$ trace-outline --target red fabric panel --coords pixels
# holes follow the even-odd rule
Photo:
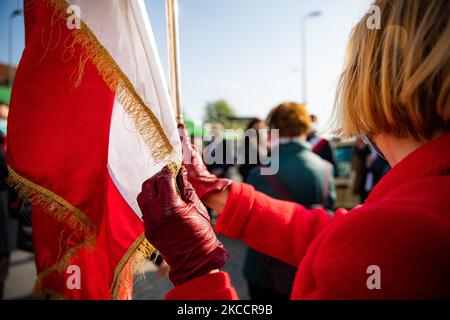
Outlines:
[[[75,88],[69,79],[78,67],[79,63],[77,56],[67,62],[63,62],[64,44],[65,39],[70,38],[70,32],[63,19],[50,28],[52,14],[47,2],[34,1],[31,6],[33,14],[37,15],[21,60],[18,69],[12,93],[8,125],[8,164],[23,176],[61,196],[95,220],[103,215],[108,174],[106,169],[110,122],[114,96],[99,75],[95,67],[90,62],[86,64],[84,77],[79,87]]]

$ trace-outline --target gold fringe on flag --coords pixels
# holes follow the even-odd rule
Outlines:
[[[111,291],[111,299],[114,300],[120,299],[120,293],[129,288],[123,286],[129,282],[123,278],[128,275],[131,271],[132,274],[141,272],[147,259],[154,253],[157,251],[145,237],[145,234],[141,234],[134,243],[130,247],[117,266],[114,275],[114,280]],[[122,272],[123,269],[126,272]]]
[[[61,222],[79,235],[86,238],[97,233],[96,227],[87,215],[61,197],[47,189],[40,186],[22,177],[9,166],[8,167],[9,174],[6,183],[14,188],[22,199],[24,199],[35,205],[39,206],[44,210],[53,218],[57,221]]]
[[[50,292],[41,285],[47,276],[55,272],[65,272],[70,263],[70,259],[79,249],[84,248],[93,249],[95,238],[97,234],[97,230],[95,225],[86,214],[56,194],[45,188],[36,184],[21,176],[10,167],[8,166],[9,175],[6,182],[17,191],[20,197],[35,206],[38,206],[54,219],[68,228],[74,234],[78,235],[84,240],[76,246],[68,249],[62,258],[58,262],[42,272],[38,274],[35,286],[33,291],[37,296],[55,298],[62,295]]]

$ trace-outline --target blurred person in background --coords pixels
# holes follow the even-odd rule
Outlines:
[[[218,178],[223,178],[228,177],[228,171],[234,164],[234,156],[229,152],[232,152],[234,144],[232,141],[227,141],[225,134],[225,129],[222,123],[217,122],[212,124],[211,129],[209,133],[209,137],[210,143],[206,145],[205,149],[205,153],[209,154],[209,160],[207,163],[208,170]]]
[[[240,155],[243,155],[244,163],[239,165],[239,171],[241,175],[244,182],[247,182],[248,176],[251,170],[258,166],[262,164],[261,160],[267,159],[268,152],[267,139],[260,141],[264,138],[259,134],[260,130],[266,129],[265,121],[255,118],[250,121],[245,130],[245,135],[239,147],[239,151]]]
[[[3,135],[5,138],[7,134],[7,122],[9,111],[9,107],[8,105],[4,103],[0,103],[0,131]]]
[[[1,145],[0,152],[0,220],[0,299],[3,299],[4,289],[5,283],[8,275],[11,251],[14,249],[14,240],[15,236],[13,233],[14,226],[12,226],[9,211],[9,200],[8,187],[4,181],[8,177],[8,172],[6,162],[5,152],[3,148],[5,136],[0,132],[0,141]]]
[[[360,202],[363,203],[367,198],[373,188],[390,169],[388,162],[376,152],[376,150],[367,145],[362,138],[358,136],[355,141],[353,151],[353,159],[352,163],[353,169],[356,173],[354,187],[353,186],[354,193],[360,195]]]
[[[311,121],[305,106],[294,102],[288,102],[279,105],[272,110],[268,118],[268,125],[271,130],[279,130],[279,141],[272,144],[271,148],[279,148],[279,172],[274,175],[263,175],[260,168],[255,168],[250,172],[247,182],[257,190],[275,198],[303,204],[307,207],[318,207],[333,210],[335,195],[332,165],[311,151],[311,147],[306,140],[310,129]],[[247,252],[244,268],[244,275],[247,280],[251,300],[289,300],[297,268],[289,265],[279,260],[263,254],[253,249],[249,248]]]
[[[142,211],[147,238],[162,253],[171,267],[170,278],[176,287],[167,294],[166,299],[236,299],[237,295],[226,272],[220,271],[229,256],[215,235],[201,201],[220,213],[215,228],[218,233],[241,240],[254,249],[298,268],[290,299],[450,299],[450,196],[450,55],[450,2],[446,0],[378,0],[373,3],[380,9],[380,28],[369,28],[367,23],[372,17],[372,12],[366,13],[353,29],[349,42],[344,68],[337,90],[336,108],[337,124],[336,132],[348,137],[356,135],[365,136],[375,150],[387,160],[391,168],[371,192],[365,203],[350,210],[340,209],[331,217],[325,209],[309,209],[297,203],[275,199],[255,190],[252,185],[216,178],[208,172],[201,159],[201,155],[193,151],[182,133],[184,155],[189,156],[175,181],[172,171],[167,167],[144,183],[138,202]]]
[[[366,159],[365,168],[366,166],[367,173],[364,185],[364,200],[367,198],[372,190],[376,185],[389,170],[390,168],[388,162],[373,149],[371,149],[369,154]]]
[[[10,195],[9,188],[4,180],[8,177],[8,172],[5,153],[6,147],[6,131],[8,112],[9,110],[8,105],[4,104],[0,104],[0,299],[3,299],[4,289],[5,283],[8,275],[10,262],[11,251],[16,248],[17,226],[17,222],[10,216]]]
[[[335,176],[338,172],[337,167],[336,153],[336,149],[333,143],[327,139],[318,135],[318,118],[314,115],[310,115],[311,123],[311,128],[307,136],[307,140],[311,145],[312,151],[318,155],[323,159],[329,162],[333,165]]]
[[[353,188],[353,193],[359,196],[360,204],[364,202],[368,195],[368,194],[365,190],[366,181],[368,172],[367,164],[367,160],[371,152],[370,148],[364,141],[361,136],[357,136],[353,146],[352,163],[352,168],[355,173],[355,178]]]

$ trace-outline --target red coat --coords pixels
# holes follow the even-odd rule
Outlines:
[[[373,190],[365,204],[350,211],[340,210],[332,217],[321,209],[309,210],[297,204],[276,200],[254,190],[250,185],[234,183],[231,187],[228,201],[216,224],[216,231],[234,239],[239,239],[258,251],[277,258],[299,268],[293,288],[292,299],[415,299],[450,298],[450,133],[425,145],[408,156],[391,170]],[[165,298],[169,299],[233,299],[238,298],[226,273],[219,272],[194,279],[173,289]],[[369,289],[367,283],[371,284],[374,276],[379,276],[381,289]],[[373,270],[370,266],[379,266],[379,272]]]

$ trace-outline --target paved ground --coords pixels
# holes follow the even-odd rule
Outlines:
[[[18,250],[16,250],[12,253],[9,274],[5,286],[4,299],[33,299],[32,290],[36,276],[36,272],[34,262],[34,258],[33,254]]]
[[[36,276],[33,254],[17,250],[13,252],[9,276],[6,283],[5,292],[5,299],[33,299],[32,290]],[[145,274],[136,275],[135,282],[133,299],[144,300],[163,299],[164,295],[173,287],[167,277],[160,277],[156,274],[154,266],[149,262],[145,269]],[[242,276],[242,270],[246,247],[240,242],[221,237],[222,241],[231,254],[231,258],[224,268],[231,276],[233,284],[241,299],[248,299],[248,295],[246,283]]]

